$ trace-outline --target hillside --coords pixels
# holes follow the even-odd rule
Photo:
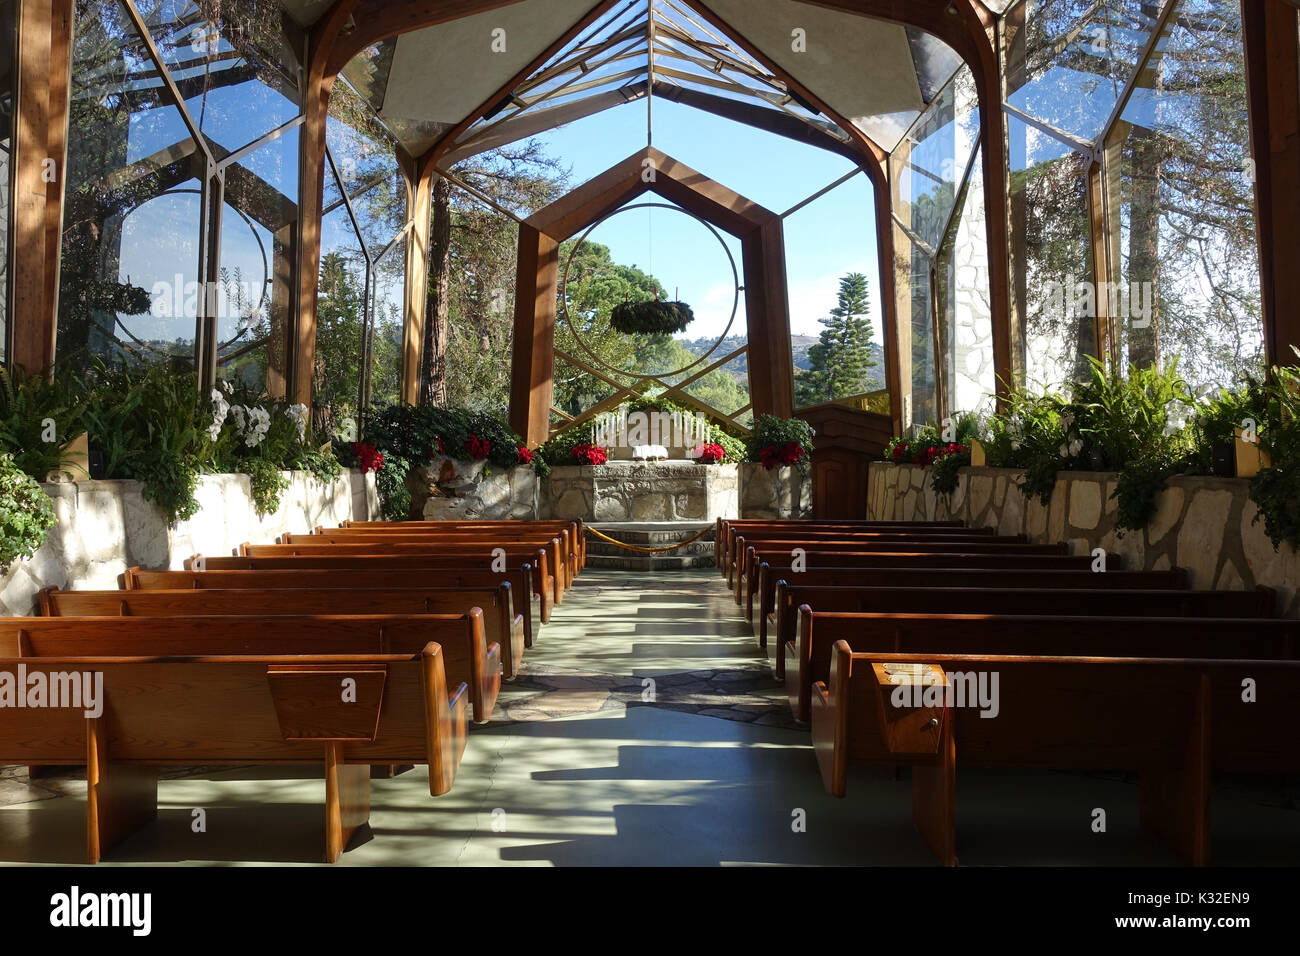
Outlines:
[[[791,342],[793,362],[796,369],[808,370],[811,366],[808,356],[808,349],[818,341],[818,336],[802,335],[791,335]],[[884,357],[882,347],[873,342],[871,346],[871,354],[877,365],[872,369],[875,388],[884,388]],[[716,358],[731,352],[745,344],[747,337],[742,335],[733,335],[727,337],[719,348],[712,355]],[[684,347],[694,355],[700,355],[709,349],[717,339],[705,338],[690,340],[681,340]],[[737,360],[728,364],[724,370],[739,380],[744,380],[747,375],[747,356],[742,356]]]

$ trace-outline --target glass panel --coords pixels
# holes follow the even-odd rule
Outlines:
[[[795,403],[797,407],[884,388],[885,373],[876,228],[874,189],[866,175],[856,176],[792,213],[783,221],[792,339],[792,357],[795,367]],[[863,381],[853,388],[827,391],[811,388],[808,375],[814,366],[809,352],[826,329],[822,322],[836,308],[841,278],[852,273],[865,274],[867,282],[868,317],[871,327],[866,347],[868,364]],[[824,369],[831,363],[822,360],[818,365]]]
[[[260,0],[224,0],[199,4],[185,0],[155,0],[138,4],[163,59],[186,102],[187,108],[203,133],[228,150],[237,149],[299,115],[296,63],[291,48],[284,41],[280,6]]]
[[[952,211],[959,183],[964,175],[979,133],[979,114],[973,76],[968,67],[963,67],[927,110],[891,156],[891,175],[894,203],[893,216],[924,245],[927,253],[933,256]]]
[[[901,227],[895,224],[894,233],[900,352],[900,379],[902,390],[902,415],[904,427],[934,421],[937,416],[937,401],[934,370],[933,327],[931,284],[931,260]]]
[[[322,219],[321,255],[317,315],[317,332],[314,377],[314,402],[323,409],[326,420],[336,420],[356,412],[361,379],[361,344],[367,297],[367,265],[360,251],[360,243],[344,208],[340,208]]]
[[[0,365],[6,363],[8,354],[9,250],[9,239],[11,224],[11,155],[13,124],[14,61],[16,52],[15,39],[15,3],[7,1],[0,4],[0,101]]]
[[[401,232],[406,220],[406,205],[405,182],[403,175],[395,165],[388,174],[376,184],[351,200],[369,253],[372,258],[379,256],[387,245]]]
[[[960,211],[936,264],[936,292],[943,311],[939,328],[947,413],[988,409],[997,387],[992,340],[991,304],[988,280],[988,248],[982,167],[978,150],[968,185],[960,199]]]
[[[747,357],[747,352],[730,360],[684,388],[687,393],[727,415],[731,415],[751,401],[749,389]],[[718,360],[727,353],[720,348],[703,363],[690,371],[687,376],[678,376],[679,380],[697,373],[701,369]]]
[[[391,138],[362,99],[344,82],[337,82],[334,86],[329,101],[326,138],[343,185],[350,196],[390,172],[394,162]]]
[[[1028,0],[1008,15],[1005,31],[1007,101],[1022,111],[1058,129],[1089,141],[1095,139],[1103,130],[1150,37],[1162,3],[1151,0]]]
[[[1128,300],[1120,328],[1121,365],[1139,367],[1178,356],[1180,372],[1194,385],[1226,385],[1262,370],[1263,339],[1253,186],[1247,174],[1249,138],[1240,6],[1235,0],[1189,0],[1179,4],[1112,136],[1109,202],[1117,209],[1120,225],[1118,290]]]
[[[405,264],[405,238],[397,243],[372,267],[373,285],[371,335],[369,343],[370,373],[369,394],[371,407],[382,407],[400,402],[402,361]]]
[[[293,290],[291,280],[296,252],[297,208],[297,130],[291,130],[227,169],[218,300],[218,365],[229,366],[220,373],[227,378],[239,377],[251,385],[264,387],[274,394],[283,393],[286,340]]]
[[[76,8],[57,352],[81,365],[92,355],[129,354],[150,362],[175,355],[192,362],[198,289],[200,185],[192,173],[193,148],[177,110],[168,101],[151,61],[141,58],[142,43],[119,4],[79,0]]]
[[[1087,199],[1087,158],[1008,114],[1007,118],[1010,168],[1011,258],[1012,291],[1017,319],[1015,364],[1018,382],[1036,389],[1056,386],[1087,373],[1085,356],[1095,351],[1094,303],[1087,294],[1092,282]]]

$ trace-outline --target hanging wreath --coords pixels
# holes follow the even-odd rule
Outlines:
[[[623,334],[671,334],[684,331],[694,318],[691,306],[679,301],[662,301],[656,300],[618,303],[611,311],[610,326]]]

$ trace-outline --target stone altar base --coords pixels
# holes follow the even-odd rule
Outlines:
[[[592,534],[587,535],[587,567],[654,572],[714,566],[714,536],[712,523],[705,521],[677,521],[673,522],[593,522],[588,526],[622,542],[643,547],[663,547],[683,541],[706,529],[710,532],[702,538],[672,552],[650,554],[631,551],[605,541]]]
[[[542,490],[540,517],[589,521],[648,522],[712,522],[718,517],[738,517],[739,484],[737,466],[726,464],[706,465],[691,461],[669,461],[656,462],[613,461],[597,466],[554,466]]]

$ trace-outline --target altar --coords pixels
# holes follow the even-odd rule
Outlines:
[[[739,514],[739,468],[733,464],[704,464],[688,460],[643,461],[611,460],[598,466],[555,466],[543,486],[539,508],[541,518],[582,519],[586,521],[711,521],[719,517],[734,518]]]

